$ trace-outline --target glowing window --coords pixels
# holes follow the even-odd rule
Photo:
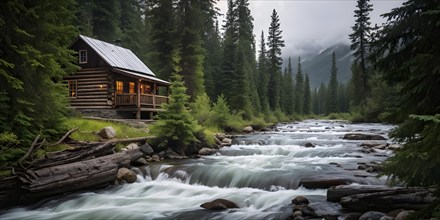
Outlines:
[[[116,81],[116,93],[118,94],[122,94],[123,92],[123,82],[121,81]]]
[[[76,98],[77,96],[77,81],[75,80],[70,80],[68,81],[68,85],[69,97],[72,98]]]
[[[129,82],[129,93],[135,93],[135,83],[133,82]]]

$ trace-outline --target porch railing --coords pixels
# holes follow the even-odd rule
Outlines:
[[[155,108],[160,108],[160,106],[164,103],[168,103],[169,98],[170,97],[151,94],[141,94],[140,101],[141,106],[145,106]],[[116,94],[116,106],[124,106],[137,105],[137,101],[138,99],[137,94],[133,93],[123,93],[121,94]]]

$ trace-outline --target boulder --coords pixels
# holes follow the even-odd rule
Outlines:
[[[198,154],[201,155],[211,155],[215,153],[216,151],[214,149],[208,148],[203,148],[199,150]]]
[[[223,133],[219,133],[215,134],[216,138],[220,141],[223,141],[226,137],[227,136]]]
[[[203,203],[200,207],[210,210],[223,210],[231,208],[239,208],[234,202],[224,199],[216,199],[210,202]]]
[[[112,139],[116,137],[116,132],[114,128],[110,126],[105,126],[107,127],[102,128],[98,133],[99,136],[104,139]]]
[[[381,145],[385,145],[384,144],[383,142],[374,142],[368,141],[370,142],[364,142],[359,146],[364,147],[373,148]]]
[[[124,181],[128,183],[132,183],[136,181],[137,177],[135,172],[124,167],[119,169],[118,170],[117,175],[117,179],[119,182],[123,182]]]
[[[334,202],[340,202],[341,198],[344,197],[359,194],[365,193],[380,192],[392,190],[397,188],[391,188],[387,186],[373,185],[351,185],[347,186],[341,185],[342,186],[338,186],[330,187],[327,191],[327,201]]]
[[[231,146],[232,144],[232,139],[228,138],[224,138],[222,141],[222,146]]]
[[[413,212],[415,211],[408,211],[404,210],[404,211],[399,212],[395,218],[393,219],[396,220],[403,220],[407,219],[408,216]]]
[[[154,153],[154,151],[152,147],[147,143],[144,144],[140,146],[139,147],[139,148],[144,155],[148,156],[152,156]]]
[[[350,140],[387,140],[386,138],[380,135],[371,134],[353,133],[348,133],[344,135],[343,139]]]
[[[139,146],[137,144],[133,143],[130,144],[126,146],[122,149],[123,151],[128,150],[139,149]]]
[[[244,127],[242,131],[246,133],[250,133],[253,132],[253,127],[251,126],[246,126],[248,127]]]
[[[392,145],[388,145],[387,148],[387,149],[392,150],[397,150],[402,148],[402,146],[400,145],[394,144],[390,144]]]
[[[380,220],[381,217],[386,216],[385,214],[380,212],[374,211],[370,211],[368,212],[367,212],[363,214],[359,217],[359,220]]]
[[[304,178],[300,181],[299,185],[304,187],[308,189],[317,189],[315,188],[327,189],[332,186],[345,185],[350,184],[354,181],[345,178],[341,178],[328,176],[316,176],[312,177]]]
[[[363,213],[349,213],[345,215],[344,215],[342,219],[347,220],[358,220],[359,218],[362,214]]]
[[[147,160],[144,158],[139,158],[139,159],[131,163],[132,165],[137,166],[143,166],[147,165]]]
[[[395,217],[401,212],[406,210],[403,209],[395,209],[397,210],[393,210],[387,213],[387,216]]]
[[[315,146],[315,145],[309,142],[307,144],[306,142],[304,146],[308,148],[314,148]]]
[[[155,154],[153,156],[152,154],[151,160],[154,162],[159,162],[160,160],[160,159],[159,155]]]
[[[295,197],[292,201],[292,204],[299,205],[307,205],[309,204],[309,200],[305,197],[303,196],[299,196]]]
[[[382,220],[394,220],[394,217],[387,216],[383,216],[379,219]]]

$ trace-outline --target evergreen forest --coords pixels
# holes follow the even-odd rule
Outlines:
[[[280,24],[283,22],[275,9],[267,20],[269,30],[262,30],[259,36],[254,35],[253,17],[249,8],[249,0],[227,0],[228,6],[223,25],[219,23],[219,11],[214,0],[71,0],[55,1],[33,0],[5,0],[0,8],[0,161],[12,160],[25,151],[37,134],[50,139],[66,132],[63,122],[69,115],[66,87],[61,78],[78,70],[75,64],[76,54],[67,48],[79,33],[111,43],[118,43],[134,52],[159,78],[174,82],[172,96],[174,100],[166,107],[172,109],[173,103],[184,121],[175,125],[189,128],[184,133],[164,139],[184,146],[198,139],[203,126],[229,131],[240,130],[241,122],[258,127],[262,124],[311,118],[347,119],[356,122],[382,122],[400,125],[392,132],[392,137],[405,143],[405,147],[388,162],[384,173],[397,180],[403,180],[409,185],[440,186],[440,132],[440,0],[408,0],[401,6],[383,15],[387,22],[380,26],[372,26],[369,15],[373,8],[370,0],[357,0],[350,40],[354,58],[352,65],[352,78],[348,84],[338,83],[338,71],[334,52],[328,59],[328,73],[330,80],[316,88],[311,88],[308,73],[301,70],[301,57],[286,57],[281,53],[286,45]],[[175,115],[159,115],[159,120],[170,120],[160,122],[153,130],[159,133],[169,133]]]

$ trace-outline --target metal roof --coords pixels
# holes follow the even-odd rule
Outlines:
[[[151,81],[160,83],[166,85],[170,85],[171,83],[164,80],[162,80],[153,76],[149,75],[148,75],[137,73],[130,71],[117,68],[114,68],[113,70],[114,72],[123,74],[128,75],[135,76],[144,79],[149,80]]]
[[[80,40],[81,39],[96,51],[101,58],[105,60],[106,63],[113,67],[128,70],[150,75],[151,76],[156,76],[131,50],[112,44],[99,40],[84,36],[85,35],[79,35]]]

